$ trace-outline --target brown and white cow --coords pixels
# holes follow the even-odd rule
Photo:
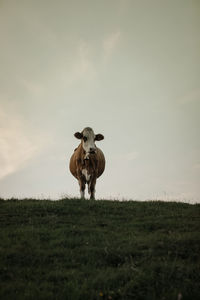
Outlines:
[[[105,158],[103,153],[100,149],[95,146],[95,141],[99,141],[104,139],[104,136],[101,134],[94,134],[93,129],[87,126],[82,132],[77,132],[73,135],[78,139],[81,139],[81,142],[78,147],[74,151],[73,155],[71,157],[69,167],[72,174],[78,181],[80,188],[80,192],[81,198],[85,198],[85,185],[88,184],[88,192],[90,195],[90,199],[95,199],[95,189],[96,179],[101,176],[104,171],[105,167]]]

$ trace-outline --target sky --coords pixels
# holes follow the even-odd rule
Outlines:
[[[105,139],[96,143],[104,152],[106,159],[106,168],[104,174],[98,179],[96,187],[96,199],[185,201],[191,203],[200,202],[200,141],[199,137],[200,117],[200,2],[196,0],[83,0],[17,0],[0,0],[0,169],[0,198],[22,198],[29,197],[58,199],[64,197],[79,197],[79,188],[76,179],[70,174],[68,166],[70,158],[79,141],[74,137],[74,133],[88,126],[93,128],[94,132],[103,134]]]

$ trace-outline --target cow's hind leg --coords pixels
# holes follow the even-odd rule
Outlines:
[[[90,187],[89,185],[90,189],[90,198],[91,200],[95,200],[95,192],[96,178],[93,178],[90,183]]]
[[[81,199],[85,199],[85,180],[82,178],[79,179],[80,193]]]
[[[91,192],[90,187],[91,183],[89,180],[88,185],[88,193],[90,196]]]

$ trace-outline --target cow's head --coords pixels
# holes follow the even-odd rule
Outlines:
[[[96,134],[95,136],[93,129],[89,127],[87,127],[80,133],[81,132],[77,132],[73,135],[78,139],[80,139],[82,140],[82,144],[84,151],[85,149],[86,154],[94,154],[96,152],[96,148],[95,141],[99,141],[104,139],[104,136],[101,134]]]

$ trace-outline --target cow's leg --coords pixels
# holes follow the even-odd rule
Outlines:
[[[82,199],[85,199],[85,180],[82,178],[80,178],[79,181],[80,191],[80,195]]]
[[[96,181],[96,177],[95,177],[93,178],[92,178],[89,184],[91,185],[89,185],[90,191],[90,199],[93,200],[91,199],[95,200],[95,189]]]
[[[90,196],[90,182],[88,182],[88,193]]]

